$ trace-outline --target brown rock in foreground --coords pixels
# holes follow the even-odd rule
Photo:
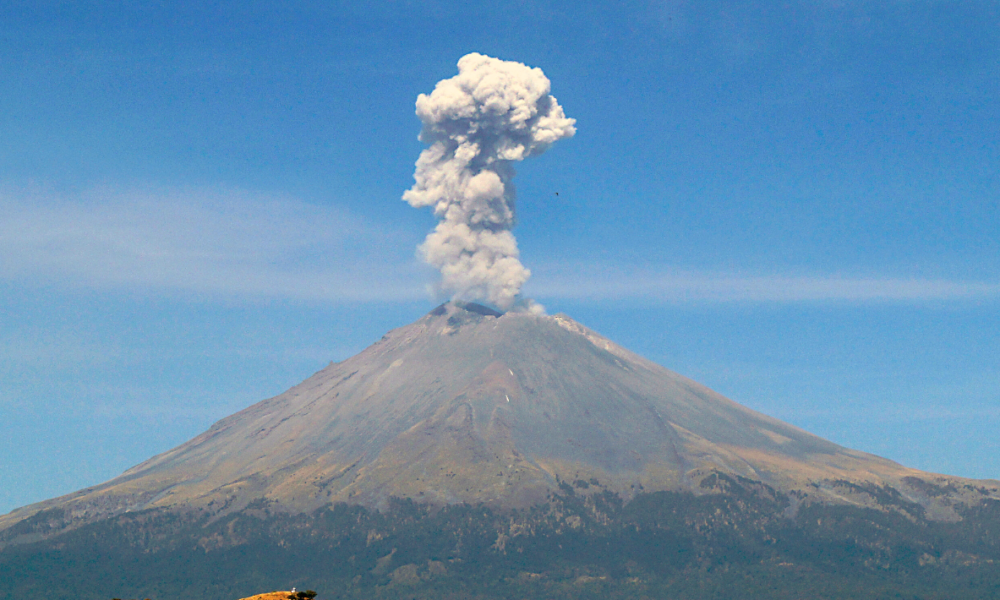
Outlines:
[[[242,600],[312,600],[317,594],[313,591],[296,591],[276,591],[267,593],[255,595],[250,597],[239,599]]]
[[[563,315],[499,314],[481,306],[447,303],[412,324],[393,331],[356,356],[323,369],[298,386],[219,421],[205,433],[98,486],[0,516],[0,531],[46,508],[64,509],[66,525],[148,508],[195,509],[226,513],[252,504],[297,513],[341,501],[380,508],[394,495],[431,503],[483,503],[503,507],[522,507],[543,501],[564,482],[583,482],[590,491],[611,491],[627,499],[643,491],[689,490],[699,494],[715,492],[710,474],[717,471],[761,482],[792,495],[793,502],[844,503],[876,507],[874,490],[885,488],[925,507],[928,518],[956,519],[955,506],[1000,496],[1000,482],[969,480],[917,471],[879,457],[845,448],[731,401],[705,387],[626,350]]]

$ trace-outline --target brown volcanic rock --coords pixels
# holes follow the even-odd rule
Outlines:
[[[325,368],[295,388],[223,419],[193,440],[141,464],[104,484],[0,516],[0,531],[46,508],[64,508],[64,522],[83,522],[129,510],[203,508],[224,513],[263,499],[287,511],[308,511],[337,501],[382,507],[392,495],[436,503],[480,502],[517,508],[542,501],[564,481],[587,481],[589,490],[610,490],[628,498],[641,491],[672,490],[713,491],[707,478],[714,470],[760,481],[809,501],[873,504],[872,486],[888,486],[926,507],[931,518],[957,518],[952,506],[1000,496],[999,483],[926,474],[875,456],[847,449],[733,402],[703,386],[627,351],[563,315],[499,314],[480,306],[447,303],[411,325],[394,330],[357,356]]]
[[[275,591],[277,592],[264,593],[241,599],[242,600],[288,600],[294,595],[289,591]]]

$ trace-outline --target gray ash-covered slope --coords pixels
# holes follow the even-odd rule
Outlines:
[[[735,403],[697,383],[627,351],[563,315],[500,314],[473,304],[447,303],[409,326],[396,329],[360,354],[327,367],[298,386],[219,421],[206,432],[102,485],[21,509],[0,518],[2,530],[44,509],[58,508],[68,522],[85,522],[124,512],[153,508],[236,511],[261,498],[286,511],[307,511],[339,501],[381,508],[392,495],[432,503],[482,502],[501,507],[522,507],[543,501],[564,482],[587,482],[588,491],[612,491],[627,499],[643,491],[676,490],[713,493],[711,474],[717,471],[765,483],[799,501],[877,505],[874,489],[890,489],[925,507],[930,518],[955,518],[954,506],[1000,496],[999,484],[923,473],[878,457],[847,449]]]

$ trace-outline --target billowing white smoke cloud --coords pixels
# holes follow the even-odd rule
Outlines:
[[[413,207],[432,207],[440,222],[419,249],[424,259],[442,271],[441,290],[458,298],[484,300],[504,310],[511,307],[531,272],[520,263],[516,240],[511,231],[516,221],[514,188],[511,181],[515,173],[510,163],[544,152],[555,141],[575,134],[574,119],[567,118],[550,91],[550,83],[540,69],[475,53],[460,58],[458,76],[440,81],[430,95],[419,94],[415,109],[424,126],[419,139],[430,145],[417,159],[414,186],[402,196]]]

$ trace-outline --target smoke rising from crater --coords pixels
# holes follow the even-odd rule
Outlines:
[[[552,143],[575,134],[574,119],[567,118],[555,98],[550,95],[550,83],[540,69],[471,52],[458,61],[459,75],[438,82],[431,95],[419,94],[415,110],[424,125],[419,139],[429,145],[416,161],[415,185],[402,196],[413,207],[432,207],[440,221],[418,249],[425,261],[441,270],[440,290],[457,298],[483,300],[505,310],[513,305],[531,272],[521,264],[516,240],[511,231],[516,222],[513,162],[543,153]]]

